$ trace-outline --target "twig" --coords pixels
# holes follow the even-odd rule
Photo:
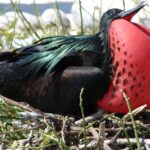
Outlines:
[[[26,120],[35,120],[41,118],[43,118],[43,115],[33,112],[18,112],[17,114],[22,117],[20,118],[25,121]]]
[[[76,146],[72,146],[71,145],[70,150],[78,150],[80,149]]]
[[[33,134],[33,130],[31,130],[29,136],[28,134],[28,138],[27,138],[30,145],[32,145],[32,140]]]
[[[132,111],[132,115],[134,115],[135,116],[144,111],[147,106],[146,104],[144,105],[143,105],[137,108]],[[130,112],[126,114],[122,119],[124,120],[128,120],[130,117]]]
[[[17,102],[13,100],[0,95],[0,99],[1,97],[5,102],[9,104],[14,105],[20,108],[30,112],[35,112],[39,114],[43,115],[43,111],[42,113],[41,111],[36,109],[32,107],[28,104],[26,103],[22,104],[21,102]],[[25,106],[25,104],[26,104],[26,105]]]
[[[119,127],[115,127],[117,128],[105,128],[105,131],[108,132],[116,132],[121,130],[122,132],[124,129],[125,128]],[[80,131],[84,129],[83,128],[79,126],[70,126],[70,129],[76,132],[82,132]],[[146,128],[150,127],[150,124],[144,124],[144,126],[142,127]],[[132,127],[126,127],[125,129],[128,130],[132,130]],[[99,128],[95,127],[93,128],[97,131],[99,131]],[[128,125],[128,124],[127,123],[127,125]]]
[[[64,144],[66,144],[65,140],[65,136],[64,132],[67,119],[67,117],[66,117],[63,119],[63,123],[61,133],[61,137]]]
[[[120,145],[127,144],[128,144],[128,140],[124,138],[118,138],[116,141],[116,143]],[[150,146],[150,139],[147,139],[139,138],[139,142],[142,143],[143,143]],[[131,138],[129,139],[132,144],[137,144],[136,138]],[[105,140],[106,143],[110,143],[111,140]]]
[[[52,145],[50,144],[46,144],[48,145],[40,146],[28,146],[30,145],[26,146],[21,146],[17,147],[19,150],[22,149],[20,150],[29,149],[27,150],[31,149],[29,150],[36,149],[42,149],[40,150],[48,148]]]
[[[111,142],[111,144],[115,142],[122,131],[123,130],[121,130],[117,131],[117,132],[113,138],[111,139],[109,145]]]
[[[46,119],[47,118],[51,118],[49,119],[53,118],[53,120],[63,120],[64,118],[64,116],[62,115],[50,113],[44,113]],[[70,119],[70,118],[69,117],[69,119]],[[71,119],[72,119],[72,118],[71,117]]]
[[[37,130],[37,129],[45,127],[45,125],[43,124],[41,125],[40,125],[36,127],[29,128],[16,130],[8,131],[0,132],[0,135],[5,134],[11,134],[19,132],[28,131],[33,130]]]
[[[105,131],[108,132],[116,132],[124,129],[121,127],[117,127],[119,128],[105,128]],[[97,130],[98,130],[98,129],[97,128]]]
[[[79,126],[76,126],[72,125],[71,124],[70,129],[76,132],[81,132],[79,131],[83,130],[83,128]]]
[[[114,150],[112,149],[111,149],[109,145],[104,141],[104,150]]]
[[[104,121],[100,123],[99,130],[99,137],[98,146],[100,150],[103,150],[104,149],[104,145],[105,133],[105,121]]]
[[[24,145],[26,144],[30,141],[27,139],[20,139],[19,141],[18,139],[19,144],[19,148],[20,147],[26,146]]]
[[[99,139],[99,135],[95,128],[93,127],[89,127],[88,129],[89,131],[93,136],[95,140],[98,140]]]
[[[91,149],[95,149],[97,146],[97,141],[96,140],[92,140],[89,144],[86,145],[86,148]],[[85,149],[85,144],[80,144],[82,145],[78,145],[78,146],[80,150]]]
[[[104,110],[99,109],[99,111],[87,117],[85,117],[85,123],[90,123],[103,117],[104,112],[102,111]],[[83,123],[83,119],[79,119],[81,120],[77,120],[75,123],[76,126],[81,126]]]

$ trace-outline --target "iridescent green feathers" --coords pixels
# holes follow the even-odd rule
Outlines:
[[[61,36],[49,37],[42,39],[30,46],[25,47],[15,50],[12,58],[7,61],[11,62],[12,61],[19,65],[25,65],[29,66],[27,68],[26,75],[31,73],[34,77],[43,67],[45,70],[45,75],[47,76],[59,62],[67,56],[73,53],[77,52],[90,51],[98,53],[103,57],[107,52],[103,50],[103,41],[99,34],[94,34],[96,35],[73,36]],[[103,59],[99,60],[102,61],[102,60]]]

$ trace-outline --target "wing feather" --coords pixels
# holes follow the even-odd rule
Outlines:
[[[48,75],[61,60],[72,53],[79,52],[88,51],[92,51],[100,53],[102,53],[101,46],[101,40],[99,35],[97,34],[93,35],[73,36],[62,36],[48,37],[38,41],[35,43],[33,45],[17,49],[13,52],[14,54],[12,59],[9,59],[9,61],[14,61],[16,64],[21,65],[28,65],[27,74],[32,73],[32,75],[36,75],[40,70],[40,69],[44,67],[46,71],[45,70],[45,75]]]

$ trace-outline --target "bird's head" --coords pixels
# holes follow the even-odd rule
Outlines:
[[[104,13],[101,19],[100,28],[101,28],[101,32],[104,32],[107,27],[108,29],[110,24],[113,20],[118,19],[124,19],[128,21],[131,21],[132,17],[141,9],[146,5],[147,5],[147,1],[142,1],[134,8],[126,11],[119,9],[115,9],[117,8],[111,9],[109,10]]]
[[[131,22],[131,18],[142,8],[147,4],[144,0],[134,8],[130,10],[126,11],[122,11],[118,9],[112,9],[108,11],[103,15],[101,24],[102,26],[102,30],[105,30],[106,34],[102,34],[104,38],[104,42],[107,47],[112,52],[114,57],[112,62],[115,66],[115,73],[110,86],[107,93],[103,98],[103,99],[98,101],[98,106],[106,111],[125,113],[128,112],[127,106],[122,93],[123,90],[130,99],[130,104],[132,109],[136,108],[141,105],[147,104],[150,109],[150,68],[150,29],[138,24]],[[106,29],[107,24],[107,31]],[[106,39],[107,36],[107,41]]]

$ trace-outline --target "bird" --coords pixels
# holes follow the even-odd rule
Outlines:
[[[119,93],[119,89],[123,84],[124,92],[126,92],[127,88],[124,84],[128,84],[134,88],[136,87],[128,78],[134,73],[136,83],[143,85],[141,78],[136,76],[136,70],[140,71],[147,82],[147,79],[141,66],[140,70],[130,69],[128,72],[128,65],[133,65],[133,69],[135,64],[130,62],[130,54],[137,53],[135,54],[139,57],[141,53],[135,49],[127,50],[132,52],[121,51],[126,46],[118,47],[119,44],[127,44],[131,44],[131,49],[132,47],[132,29],[130,33],[130,26],[134,28],[133,33],[135,30],[134,37],[135,39],[136,32],[140,32],[142,37],[136,37],[143,41],[143,36],[148,34],[149,30],[139,25],[131,23],[131,18],[142,8],[148,3],[142,1],[133,9],[126,11],[118,9],[111,9],[105,12],[101,19],[100,26],[100,30],[97,34],[89,35],[52,36],[43,38],[28,46],[19,48],[12,51],[0,52],[0,94],[19,102],[24,101],[30,104],[30,105],[43,111],[57,114],[81,116],[81,111],[79,106],[81,89],[84,88],[84,91],[82,95],[84,112],[87,115],[96,112],[97,108],[101,108],[109,112],[127,113],[126,107]],[[139,105],[144,100],[139,96],[136,103],[133,108]],[[133,41],[137,44],[136,49],[142,48],[138,44],[144,44]],[[144,54],[144,49],[142,49],[142,55],[147,56],[148,50]],[[137,61],[135,56],[131,61]],[[131,98],[134,93],[130,90]],[[147,70],[145,73],[147,73],[149,69],[143,68]],[[145,57],[141,56],[142,61]],[[122,75],[124,79],[120,79]],[[125,110],[121,109],[125,106]],[[148,86],[146,90],[150,89]],[[142,47],[146,49],[146,46]],[[125,74],[119,72],[121,71]],[[131,75],[129,75],[130,71]]]

